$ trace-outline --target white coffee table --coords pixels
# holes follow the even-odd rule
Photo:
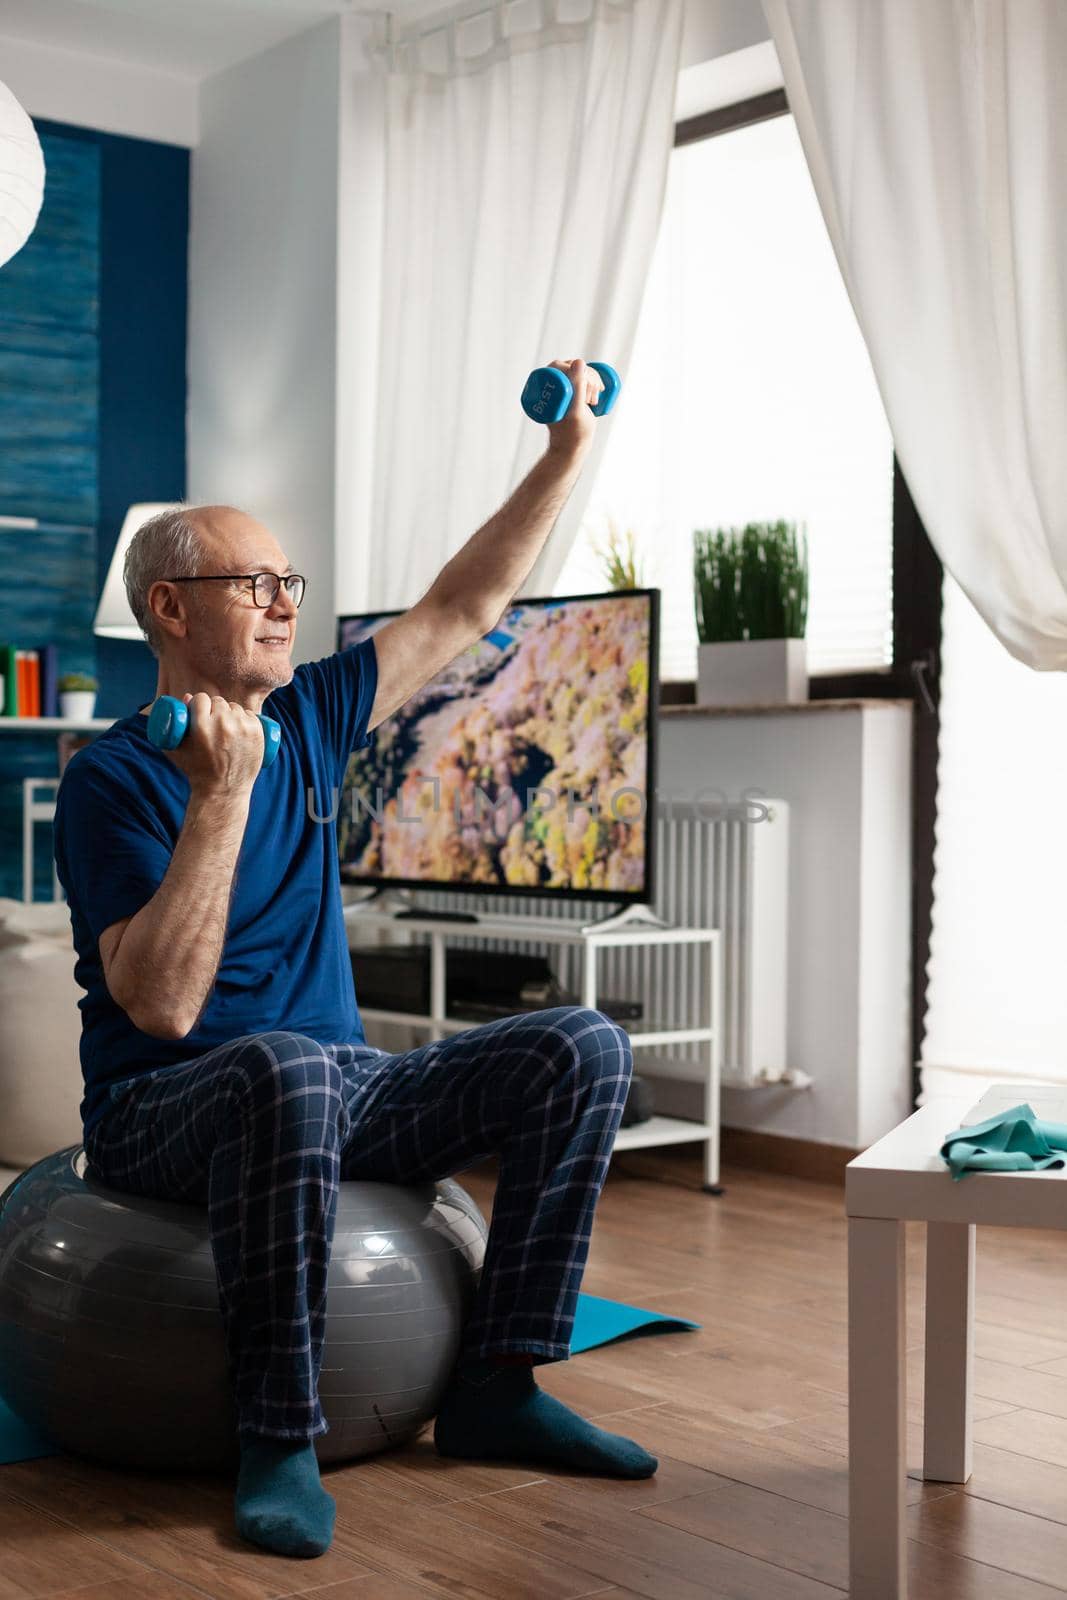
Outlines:
[[[965,1484],[971,1473],[975,1224],[1067,1229],[1067,1169],[1022,1173],[971,1174],[955,1183],[938,1152],[946,1134],[1022,1102],[1030,1103],[1038,1117],[1067,1124],[1067,1092],[1031,1084],[991,1088],[980,1101],[940,1099],[926,1105],[850,1163],[846,1172],[846,1209],[848,1214],[850,1535],[851,1600],[903,1600],[907,1592],[905,1513],[905,1294],[905,1221],[927,1223],[924,1444],[923,1477],[928,1480]]]

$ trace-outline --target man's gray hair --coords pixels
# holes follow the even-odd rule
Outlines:
[[[129,605],[152,653],[158,658],[162,641],[148,605],[148,593],[154,583],[165,578],[195,576],[204,564],[204,552],[200,537],[189,513],[198,508],[177,504],[149,518],[133,536],[124,558],[123,577]]]

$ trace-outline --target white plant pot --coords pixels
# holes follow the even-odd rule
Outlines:
[[[732,706],[805,702],[808,698],[808,678],[805,638],[791,638],[700,644],[698,650],[697,705]]]
[[[64,691],[59,694],[58,699],[60,716],[67,720],[82,722],[93,719],[97,691],[81,691]]]

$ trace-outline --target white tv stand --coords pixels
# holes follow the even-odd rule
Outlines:
[[[443,920],[432,915],[399,918],[382,904],[383,898],[347,905],[343,910],[350,943],[365,930],[385,934],[421,933],[430,935],[430,1012],[424,1014],[359,1007],[365,1020],[402,1024],[427,1029],[432,1040],[479,1025],[480,1019],[447,1016],[445,945],[458,939],[489,939],[577,946],[581,952],[580,1003],[597,1007],[597,955],[603,950],[634,946],[685,943],[706,945],[709,977],[710,1014],[685,1028],[664,1029],[648,1018],[627,1027],[633,1050],[667,1044],[695,1045],[704,1074],[704,1115],[702,1121],[657,1116],[616,1133],[615,1151],[697,1141],[704,1144],[704,1191],[719,1194],[720,1090],[722,1047],[722,935],[720,929],[671,927],[654,920],[646,922],[625,915],[586,925],[567,919],[478,913],[476,921]]]

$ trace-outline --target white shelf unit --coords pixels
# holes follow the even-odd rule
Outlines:
[[[36,823],[51,823],[55,807],[55,792],[59,779],[23,779],[22,838],[23,901],[30,904],[33,900],[34,864],[34,829]],[[111,726],[113,718],[70,719],[55,717],[0,716],[0,733],[57,733],[67,731],[101,731]],[[62,890],[53,864],[53,898],[56,902],[62,898]],[[38,790],[50,798],[38,798]]]
[[[42,732],[72,730],[102,730],[110,727],[114,719],[108,718],[71,719],[52,717],[0,716],[0,732]]]
[[[704,1189],[719,1192],[723,992],[723,951],[721,930],[709,928],[631,926],[599,931],[557,918],[479,915],[476,922],[444,921],[431,916],[398,918],[393,911],[379,911],[357,903],[344,907],[350,943],[363,930],[398,934],[422,933],[430,936],[430,1012],[426,1014],[359,1007],[363,1019],[426,1028],[432,1040],[479,1025],[485,1019],[446,1016],[446,944],[457,939],[482,939],[576,946],[580,952],[580,1002],[595,1009],[598,995],[597,958],[601,951],[643,945],[694,944],[707,946],[709,1015],[684,1028],[664,1029],[640,1021],[627,1030],[635,1053],[643,1047],[675,1044],[697,1046],[697,1060],[686,1060],[684,1077],[698,1077],[704,1084],[703,1121],[658,1116],[617,1132],[614,1149],[619,1151],[698,1141],[704,1145]],[[669,1075],[669,1063],[663,1062],[660,1070]]]

